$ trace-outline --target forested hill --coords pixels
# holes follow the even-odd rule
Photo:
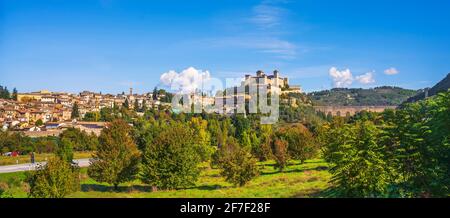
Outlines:
[[[422,90],[414,96],[413,96],[405,101],[408,102],[415,102],[423,99],[427,96],[430,97],[435,95],[441,92],[448,91],[446,90],[450,89],[450,72],[446,77],[434,86],[431,88],[429,88]]]
[[[321,91],[309,93],[308,96],[312,101],[314,105],[319,106],[394,106],[399,105],[406,100],[411,97],[418,93],[416,90],[403,89],[403,88],[387,86],[378,87],[369,89],[355,88],[333,88],[335,89]]]

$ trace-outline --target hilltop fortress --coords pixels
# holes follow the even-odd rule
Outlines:
[[[272,75],[266,75],[263,71],[259,70],[256,72],[256,76],[252,76],[248,74],[244,76],[246,77],[242,83],[242,86],[253,86],[251,85],[260,86],[267,86],[267,90],[270,91],[272,86],[278,87],[280,88],[282,92],[281,94],[286,93],[301,93],[302,91],[301,87],[299,86],[291,86],[289,85],[289,81],[287,77],[281,77],[279,72],[278,70],[274,70]]]

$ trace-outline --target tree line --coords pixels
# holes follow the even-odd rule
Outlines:
[[[5,87],[4,87],[0,85],[0,99],[8,99],[17,100],[17,96],[18,92],[16,88],[13,89],[12,94],[5,85]]]
[[[300,124],[276,128],[270,125],[261,125],[256,117],[245,117],[240,115],[228,117],[211,114],[176,114],[168,111],[148,110],[144,116],[129,123],[122,119],[116,119],[109,123],[102,131],[95,146],[92,162],[88,169],[88,176],[99,182],[105,182],[110,184],[117,190],[120,184],[137,179],[146,184],[153,190],[177,189],[188,188],[194,186],[202,169],[200,163],[209,163],[210,167],[220,169],[220,174],[229,182],[237,186],[243,186],[259,175],[260,168],[258,161],[275,160],[277,167],[281,171],[293,160],[303,161],[317,154],[318,148],[313,135],[306,127]],[[79,169],[71,164],[71,150],[76,147],[74,143],[78,140],[74,133],[64,133],[61,137],[61,142],[55,151],[56,157],[50,160],[59,164],[50,164],[40,167],[36,172],[30,172],[28,178],[31,188],[30,197],[62,197],[61,192],[65,195],[78,189],[72,189],[74,183],[79,185],[79,178],[68,172],[68,168],[73,173],[79,175]],[[50,183],[54,182],[53,177],[66,179],[67,181],[59,181],[56,187],[50,188]]]
[[[20,152],[20,154],[27,154],[31,152],[44,153],[52,153],[56,151],[58,147],[64,144],[70,143],[74,151],[94,151],[98,143],[98,140],[96,135],[92,133],[90,134],[75,128],[68,128],[61,133],[59,137],[51,136],[45,137],[33,138],[26,136],[21,132],[0,131],[0,149],[1,153],[16,151]]]

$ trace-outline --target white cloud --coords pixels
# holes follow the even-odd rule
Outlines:
[[[297,51],[297,46],[287,41],[276,38],[254,37],[226,37],[222,38],[218,38],[212,39],[202,42],[202,43],[211,45],[210,46],[230,48],[231,47],[253,49],[262,53],[268,53],[273,54],[280,58],[287,59],[291,59],[296,57]]]
[[[351,85],[353,81],[353,76],[350,70],[348,69],[341,71],[340,71],[335,67],[333,67],[329,69],[329,75],[332,77],[333,81],[333,87],[338,88],[342,88],[347,87]]]
[[[390,68],[385,70],[384,73],[387,75],[394,75],[399,73],[399,72],[396,68],[392,67]]]
[[[282,8],[278,7],[269,5],[265,3],[262,3],[262,4],[255,6],[253,9],[254,16],[249,20],[259,27],[263,29],[265,29],[273,27],[280,25],[282,17],[285,12],[286,11]]]
[[[164,85],[170,86],[172,90],[177,92],[186,94],[195,92],[197,90],[201,90],[204,83],[211,79],[209,71],[198,70],[193,67],[190,67],[178,73],[172,70],[161,75],[160,80]]]
[[[375,80],[373,76],[373,72],[370,72],[366,73],[362,75],[357,76],[356,79],[359,82],[363,84],[368,84],[375,83]]]
[[[277,58],[291,60],[296,58],[299,52],[303,52],[296,44],[296,42],[283,37],[292,31],[285,24],[289,22],[289,18],[290,10],[282,5],[289,2],[286,0],[261,0],[261,1],[242,13],[233,13],[233,16],[220,17],[219,22],[217,25],[224,29],[226,33],[223,37],[217,37],[200,39],[194,41],[201,46],[223,48],[227,49],[232,48],[245,49],[253,51]]]

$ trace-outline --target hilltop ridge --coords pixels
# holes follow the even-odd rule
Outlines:
[[[450,73],[448,73],[446,77],[439,82],[437,84],[430,88],[426,88],[419,91],[416,95],[409,98],[404,102],[408,103],[415,102],[427,98],[425,97],[430,97],[435,95],[441,92],[448,91],[446,90],[450,89]]]
[[[358,88],[334,88],[330,90],[326,90],[313,92],[309,93],[308,96],[312,101],[315,106],[395,106],[399,105],[403,102],[417,93],[417,91],[398,87],[390,86],[382,86],[380,87],[372,88],[368,89]]]

